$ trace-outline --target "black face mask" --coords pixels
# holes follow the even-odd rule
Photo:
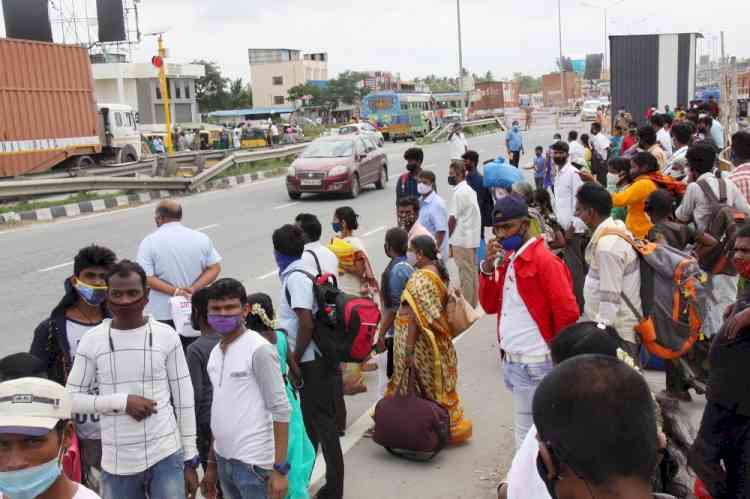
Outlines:
[[[448,176],[448,184],[452,186],[453,186],[457,185],[457,181],[455,176]]]
[[[416,172],[419,168],[420,167],[416,164],[411,163],[407,163],[406,168],[410,173],[412,173]]]
[[[537,455],[537,459],[536,461],[538,474],[545,485],[551,498],[553,499],[557,499],[557,496],[555,488],[555,482],[559,480],[559,470],[557,475],[553,478],[549,478],[549,471],[541,456],[542,455]]]
[[[145,295],[139,299],[125,304],[116,304],[108,300],[108,307],[113,317],[117,317],[129,320],[139,318],[143,316],[143,311],[148,301],[148,297]]]

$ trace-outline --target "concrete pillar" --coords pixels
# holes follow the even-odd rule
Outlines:
[[[116,79],[116,83],[118,96],[118,103],[121,104],[126,104],[125,97],[124,84],[124,80],[121,76]]]

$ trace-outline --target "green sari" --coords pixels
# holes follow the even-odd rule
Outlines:
[[[283,331],[276,331],[276,343],[282,374],[285,382],[286,392],[292,411],[289,423],[288,434],[288,452],[287,459],[291,466],[288,478],[288,492],[285,499],[309,499],[309,482],[316,456],[314,449],[305,428],[299,399],[288,378],[288,365],[287,361],[288,347],[286,336]]]

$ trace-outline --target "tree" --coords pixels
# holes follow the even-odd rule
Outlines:
[[[486,82],[490,82],[494,81],[494,77],[493,73],[489,70],[485,73],[484,77],[484,81]]]
[[[330,80],[324,93],[325,99],[330,102],[335,101],[336,103],[341,102],[350,105],[358,104],[365,95],[369,94],[369,89],[364,85],[364,81],[368,76],[363,73],[348,71],[339,74],[337,78]]]
[[[532,76],[523,74],[519,72],[513,73],[513,81],[517,83],[519,87],[519,93],[524,94],[531,94],[538,93],[541,89],[541,78],[536,78]]]
[[[252,107],[253,101],[249,85],[245,85],[241,77],[232,81],[229,87],[229,93],[228,98],[230,107],[235,109],[240,108],[247,108]]]
[[[289,89],[287,97],[290,102],[303,101],[305,97],[309,96],[311,98],[304,104],[314,106],[319,106],[323,105],[322,92],[320,87],[308,83],[297,85]]]
[[[196,99],[198,103],[200,112],[204,113],[227,108],[229,103],[228,95],[226,91],[229,79],[222,76],[218,64],[212,61],[200,60],[195,60],[190,64],[202,65],[205,69],[205,75],[195,81]]]

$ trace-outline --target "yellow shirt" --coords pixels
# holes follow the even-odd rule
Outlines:
[[[645,204],[646,200],[651,193],[659,188],[648,176],[639,176],[633,183],[624,190],[620,192],[612,193],[612,199],[614,207],[627,207],[626,226],[636,238],[645,238],[649,231],[653,226],[645,214]]]

